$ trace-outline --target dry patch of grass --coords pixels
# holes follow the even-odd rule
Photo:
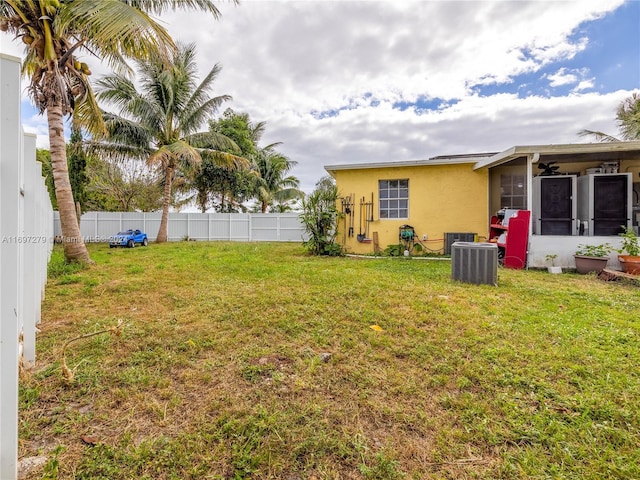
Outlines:
[[[449,263],[392,259],[364,261],[308,257],[298,244],[189,243],[111,250],[102,245],[90,245],[97,265],[86,270],[65,270],[56,251],[44,306],[36,369],[21,385],[20,456],[47,455],[49,461],[29,478],[148,479],[287,479],[640,478],[639,322],[640,298],[637,287],[604,283],[591,276],[500,270],[499,287],[467,285],[451,281]],[[71,386],[62,379],[58,352],[69,338],[115,325],[120,318],[125,324],[121,337],[99,336],[76,343],[66,358],[76,377]]]

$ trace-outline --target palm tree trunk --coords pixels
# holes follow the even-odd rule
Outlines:
[[[167,241],[168,235],[168,215],[171,197],[171,187],[174,167],[167,167],[165,173],[165,177],[164,192],[162,216],[160,225],[156,240],[157,243],[162,243]]]
[[[60,217],[63,246],[66,263],[75,262],[94,263],[90,257],[79,228],[74,199],[69,178],[65,144],[62,108],[59,104],[47,107],[47,113],[52,171],[58,208]]]
[[[206,213],[208,197],[208,191],[203,188],[204,189],[199,189],[197,195],[197,202],[202,213]]]
[[[262,199],[261,206],[261,213],[265,214],[268,206],[268,205],[267,201],[263,200]]]

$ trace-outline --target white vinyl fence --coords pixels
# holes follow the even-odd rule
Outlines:
[[[0,54],[0,403],[0,480],[11,480],[17,478],[18,432],[18,388],[20,355],[28,363],[35,362],[35,346],[36,324],[40,322],[40,307],[46,281],[47,265],[53,243],[53,214],[47,190],[42,177],[40,165],[36,160],[36,135],[23,133],[20,116],[21,87],[20,82],[20,59]]]
[[[168,241],[192,240],[205,241],[232,241],[255,242],[262,241],[285,242],[300,242],[307,239],[298,213],[264,214],[181,213],[169,213],[168,224]],[[110,236],[127,229],[140,229],[146,233],[151,241],[156,240],[161,218],[161,212],[146,213],[130,212],[87,212],[81,216],[81,232],[86,242],[107,242]],[[54,212],[54,231],[56,236],[61,234],[58,212]]]

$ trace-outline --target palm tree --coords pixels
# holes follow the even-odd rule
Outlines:
[[[299,181],[296,177],[286,174],[298,163],[279,153],[273,148],[280,143],[274,143],[258,150],[254,157],[255,166],[260,176],[257,179],[257,185],[256,196],[261,206],[261,212],[265,213],[267,209],[274,201],[281,202],[304,197],[304,193],[298,189],[299,185]]]
[[[158,166],[164,178],[164,192],[162,217],[156,241],[163,242],[167,240],[167,224],[174,177],[177,171],[198,167],[203,157],[232,169],[246,166],[248,162],[244,158],[222,151],[234,143],[223,135],[212,132],[197,132],[200,127],[214,114],[223,102],[231,98],[226,95],[210,97],[210,90],[221,69],[219,65],[214,66],[198,86],[195,80],[197,66],[195,60],[195,44],[178,47],[168,64],[161,55],[153,55],[147,60],[137,62],[140,92],[132,81],[122,75],[112,74],[97,82],[98,98],[119,108],[120,114],[105,113],[105,120],[110,136],[101,146],[102,150],[126,158],[144,158],[150,166]]]
[[[583,129],[577,133],[581,136],[590,136],[601,142],[628,141],[640,140],[640,94],[634,92],[630,97],[621,102],[617,109],[616,116],[617,123],[621,134],[621,139],[602,132]]]
[[[88,79],[91,72],[87,64],[80,62],[77,56],[82,50],[96,56],[113,67],[126,69],[125,58],[146,58],[151,54],[166,56],[175,46],[167,31],[148,15],[179,7],[199,8],[219,18],[219,12],[210,0],[170,0],[138,1],[103,0],[99,1],[73,0],[1,0],[0,5],[0,30],[14,35],[26,44],[26,53],[22,73],[30,77],[29,93],[40,113],[46,112],[49,128],[49,138],[53,175],[64,243],[65,260],[92,263],[79,229],[68,172],[64,134],[64,116],[75,114],[95,136],[105,130]]]

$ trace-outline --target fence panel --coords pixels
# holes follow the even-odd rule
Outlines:
[[[17,479],[18,471],[18,372],[21,354],[27,362],[35,362],[35,339],[36,325],[40,320],[40,304],[46,281],[47,264],[51,250],[53,237],[53,216],[48,194],[41,173],[40,165],[35,161],[36,141],[35,135],[23,133],[20,118],[20,59],[0,53],[0,277],[0,479]]]
[[[208,215],[205,213],[187,213],[187,231],[186,235],[189,239],[200,240],[208,240],[209,236],[209,226]]]
[[[297,213],[270,214],[255,214],[201,213],[171,212],[168,217],[168,241],[179,241],[187,238],[202,241],[254,241],[299,242],[306,238],[302,224]],[[138,212],[86,212],[81,219],[81,232],[87,242],[106,242],[110,236],[122,230],[138,228],[146,232],[151,242],[156,239],[161,219],[161,212],[144,213]],[[54,212],[55,217],[54,226],[56,236],[60,235],[60,225],[58,212]]]
[[[3,56],[0,59],[0,76],[1,80],[0,95],[0,236],[2,240],[0,247],[0,370],[2,374],[0,387],[0,478],[12,479],[17,477],[18,399],[19,326],[16,314],[18,309],[18,294],[16,277],[18,273],[17,243],[11,241],[19,236],[18,212],[16,207],[19,197],[19,180],[18,160],[21,156],[22,129],[19,121],[20,117],[20,63]]]

